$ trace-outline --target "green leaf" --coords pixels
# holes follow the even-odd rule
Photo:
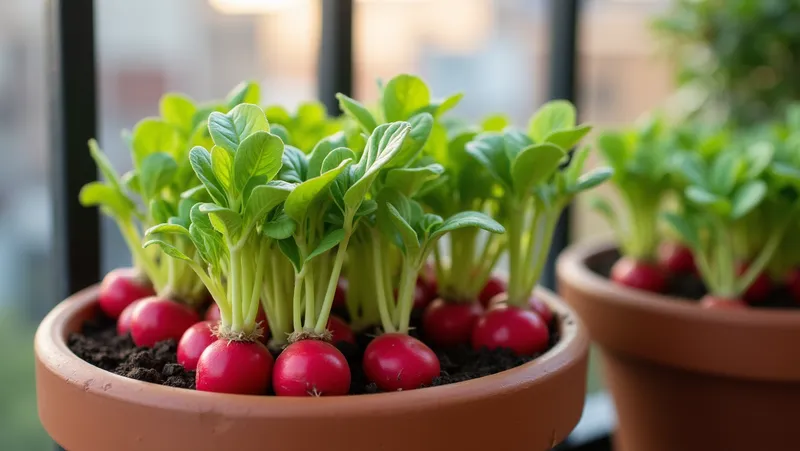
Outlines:
[[[295,231],[296,227],[296,222],[284,214],[282,213],[270,221],[265,222],[262,228],[262,234],[272,239],[281,240],[291,237]]]
[[[101,206],[107,208],[114,217],[123,218],[129,217],[135,209],[135,204],[126,196],[122,192],[110,185],[100,182],[91,182],[83,186],[79,194],[79,200],[81,204],[86,207],[93,206]]]
[[[626,169],[630,156],[630,148],[623,134],[616,132],[607,131],[600,134],[597,141],[598,147],[600,152],[606,161],[619,175],[623,175],[627,172]]]
[[[154,197],[165,187],[171,182],[178,168],[174,159],[168,154],[161,152],[157,152],[149,155],[142,161],[139,173],[139,182],[141,187],[141,191],[145,199],[150,199]]]
[[[284,208],[286,215],[301,224],[307,215],[312,203],[327,193],[330,185],[336,178],[353,160],[346,160],[341,162],[339,166],[316,177],[308,180],[296,186],[294,190],[290,193],[285,202]]]
[[[242,219],[239,214],[229,209],[210,203],[200,204],[200,212],[207,214],[213,228],[225,236],[232,242],[237,241],[242,230]]]
[[[575,193],[585,191],[595,187],[603,183],[612,177],[614,172],[612,168],[608,167],[599,167],[601,168],[596,168],[579,177],[574,185],[570,188],[570,192]]]
[[[329,153],[338,148],[347,147],[347,142],[345,134],[342,132],[338,132],[335,134],[324,138],[317,143],[311,153],[308,159],[308,173],[307,177],[312,178],[317,176],[324,172],[322,169],[322,165]]]
[[[573,148],[579,142],[592,130],[592,127],[588,125],[582,125],[574,128],[556,131],[548,135],[545,140],[546,142],[554,144],[566,150]]]
[[[565,172],[566,182],[569,184],[575,184],[583,172],[584,167],[589,154],[589,146],[585,146],[573,152],[572,156]]]
[[[166,223],[174,213],[171,204],[164,199],[160,198],[155,198],[150,200],[148,205],[150,216],[154,224],[155,223]]]
[[[192,261],[192,259],[187,256],[179,250],[173,245],[161,240],[149,240],[143,244],[143,248],[146,248],[152,245],[158,245],[165,254],[173,258],[180,259],[178,260]]]
[[[404,121],[379,125],[369,138],[365,149],[360,161],[356,164],[353,172],[356,180],[344,195],[345,205],[355,208],[365,197],[380,170],[391,161],[394,156],[401,150],[404,140],[410,131],[410,125]]]
[[[590,208],[597,212],[605,218],[612,226],[616,229],[619,222],[618,218],[611,205],[606,199],[598,197],[594,197],[589,200]]]
[[[511,169],[511,164],[505,149],[504,138],[502,134],[494,133],[487,133],[476,136],[476,139],[466,144],[466,152],[482,165],[495,180],[504,186],[508,188],[512,186]]]
[[[236,152],[244,139],[257,132],[269,132],[269,125],[263,110],[256,105],[250,104],[240,104],[226,114],[218,112],[214,112],[209,115],[208,122],[208,126],[210,134],[215,144],[230,152]]]
[[[193,148],[190,152],[190,163],[195,173],[215,202],[223,206],[227,206],[227,200],[224,189],[214,174],[212,166],[211,156],[206,149],[198,146]]]
[[[693,185],[686,188],[685,194],[688,199],[697,205],[709,207],[718,214],[726,216],[731,212],[731,203],[726,199],[697,186]]]
[[[122,175],[120,181],[127,190],[132,192],[141,194],[141,185],[139,179],[139,177],[134,170],[131,170]]]
[[[722,196],[729,196],[735,185],[740,172],[744,169],[742,160],[736,155],[731,153],[723,153],[718,156],[712,164],[709,173],[709,183],[710,187],[713,192]]]
[[[303,263],[302,265],[299,249],[296,243],[293,238],[286,238],[278,241],[278,245],[281,251],[290,261],[293,265],[298,274],[302,269]]]
[[[508,156],[509,161],[513,161],[520,152],[525,148],[534,144],[534,142],[525,134],[517,130],[510,129],[503,132],[503,139],[506,153]]]
[[[545,103],[534,115],[529,124],[528,132],[531,138],[537,143],[543,143],[554,132],[561,130],[574,128],[576,124],[576,112],[575,108],[570,102],[563,100],[556,100]]]
[[[404,140],[401,147],[396,156],[386,164],[386,168],[405,166],[415,160],[425,145],[431,133],[434,122],[433,116],[427,113],[422,113],[413,116],[409,121],[411,128]]]
[[[185,191],[180,194],[181,199],[189,199],[200,202],[206,202],[210,200],[208,193],[205,186],[201,184]]]
[[[174,155],[181,143],[179,132],[176,128],[160,119],[156,118],[146,118],[137,123],[132,132],[131,144],[134,162],[134,167],[138,168],[146,157],[152,153],[161,152]]]
[[[308,163],[306,155],[300,150],[292,146],[285,146],[282,161],[282,166],[279,175],[280,179],[290,183],[294,183],[298,184],[304,182],[308,177]]]
[[[402,249],[405,255],[410,258],[414,258],[420,250],[419,238],[413,228],[393,205],[387,204],[388,211],[390,220],[394,229],[398,234],[403,245]]]
[[[238,150],[234,155],[234,169],[233,173],[235,189],[241,193],[248,182],[252,177],[264,175],[270,181],[281,169],[284,143],[276,136],[264,131],[258,131],[249,136],[242,141]]]
[[[193,131],[193,118],[197,111],[196,106],[190,98],[182,94],[174,93],[168,93],[161,97],[159,108],[160,114],[164,121],[180,130],[183,134],[188,135]]]
[[[281,139],[284,144],[290,144],[291,140],[290,135],[288,131],[284,126],[279,124],[271,123],[270,126],[270,132]]]
[[[514,189],[516,193],[521,194],[528,193],[532,187],[546,181],[558,168],[565,153],[561,148],[552,144],[546,143],[527,147],[520,152],[512,163],[511,170]]]
[[[244,213],[244,223],[249,224],[253,221],[261,221],[265,215],[286,200],[294,186],[285,182],[279,181],[274,181],[268,184],[255,187],[252,191],[247,202]]]
[[[231,90],[226,97],[226,103],[229,109],[231,109],[240,104],[258,104],[260,101],[260,87],[258,83],[251,81],[243,81]]]
[[[216,178],[225,192],[230,192],[232,184],[233,163],[231,153],[219,146],[215,145],[211,150],[211,156],[212,170]]]
[[[431,104],[438,106],[433,114],[436,118],[440,116],[456,107],[464,97],[464,93],[457,93],[450,96],[441,101],[435,101]]]
[[[279,105],[272,105],[266,107],[264,111],[269,123],[271,124],[289,124],[292,120],[289,112],[283,107]]]
[[[193,206],[190,212],[190,217],[192,225],[195,225],[199,230],[201,232],[207,235],[213,235],[216,233],[207,214],[202,212],[200,208],[203,205],[208,205],[198,203]]]
[[[322,164],[321,168],[321,172],[324,173],[334,169],[347,160],[356,161],[356,156],[354,152],[348,148],[344,147],[340,147],[335,149],[327,155]]]
[[[481,130],[488,132],[501,132],[512,123],[506,115],[502,114],[495,114],[484,118],[481,124]]]
[[[435,179],[444,173],[444,167],[439,164],[432,164],[427,166],[408,168],[397,168],[389,170],[386,175],[385,186],[393,188],[401,192],[405,195],[411,197],[420,190],[421,187],[427,182]]]
[[[424,214],[420,222],[419,227],[425,234],[426,236],[430,234],[434,230],[442,225],[444,221],[442,217],[438,215],[427,213],[429,214]]]
[[[696,227],[692,226],[686,218],[673,213],[665,213],[663,216],[664,220],[669,224],[674,231],[677,232],[681,239],[693,249],[698,249],[700,246],[700,239]]]
[[[178,235],[189,236],[189,232],[187,228],[176,224],[163,223],[154,226],[145,231],[144,235],[147,237],[148,236],[161,233],[166,234],[173,234]]]
[[[749,146],[746,151],[747,161],[747,168],[745,178],[748,180],[754,179],[758,177],[768,168],[774,157],[775,149],[771,143],[762,141]]]
[[[117,190],[122,190],[122,185],[118,174],[106,156],[101,150],[96,140],[90,139],[88,143],[90,154],[102,174],[108,183]]]
[[[431,239],[436,239],[451,231],[459,229],[472,227],[481,229],[493,233],[498,234],[505,233],[505,228],[499,223],[485,214],[473,211],[463,211],[445,219],[443,223],[432,232]]]
[[[412,114],[430,104],[430,94],[427,85],[418,77],[405,74],[401,74],[391,79],[386,85],[383,91],[382,100],[383,111],[387,122],[392,122],[406,120],[410,118]]]
[[[730,215],[732,219],[740,219],[749,213],[759,205],[765,197],[767,193],[767,186],[765,182],[761,180],[751,180],[738,188],[734,193],[732,199],[732,207]]]
[[[377,123],[373,115],[369,112],[367,108],[357,101],[341,93],[337,93],[336,96],[339,102],[340,109],[347,115],[357,122],[364,132],[370,134],[377,127]]]
[[[305,261],[306,263],[310,261],[314,258],[328,251],[339,244],[345,238],[345,233],[343,229],[336,229],[329,232],[325,235],[317,246],[307,257]]]

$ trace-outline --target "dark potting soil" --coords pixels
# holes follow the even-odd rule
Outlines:
[[[678,274],[670,277],[667,291],[665,294],[690,301],[697,302],[708,293],[702,281],[696,274]],[[783,286],[776,286],[765,301],[750,306],[757,308],[800,309],[800,303],[795,302],[790,292]],[[619,253],[615,250],[596,255],[587,261],[587,266],[595,273],[605,278],[610,278],[611,268],[620,257]]]
[[[133,379],[175,387],[195,389],[195,373],[184,369],[177,361],[177,343],[173,340],[159,342],[152,348],[136,346],[129,335],[117,336],[114,321],[103,315],[86,322],[80,332],[70,334],[67,345],[77,356],[91,364],[108,371]],[[464,345],[450,348],[431,347],[439,358],[441,366],[440,376],[433,380],[432,387],[469,380],[501,372],[522,365],[542,355],[518,356],[508,349],[488,350],[474,350],[469,346]],[[377,386],[367,380],[362,370],[361,360],[363,352],[378,330],[357,334],[355,345],[342,341],[335,344],[345,356],[350,364],[352,378],[350,394],[367,394],[380,392]],[[550,348],[558,341],[559,337],[555,327],[550,327]],[[419,326],[421,315],[417,311],[412,317],[412,326]],[[413,328],[410,334],[425,341],[417,328]]]

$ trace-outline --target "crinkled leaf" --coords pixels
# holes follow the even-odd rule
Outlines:
[[[233,168],[234,184],[236,191],[241,192],[253,176],[265,176],[269,181],[280,171],[284,146],[283,142],[276,136],[268,132],[258,131],[245,138],[234,155]]]
[[[279,181],[273,181],[268,184],[255,187],[252,191],[247,202],[244,213],[244,220],[245,224],[249,224],[253,221],[261,221],[266,214],[285,201],[294,186],[285,182]]]
[[[431,165],[421,167],[401,168],[397,168],[389,170],[386,175],[385,186],[395,189],[410,197],[417,193],[424,184],[439,177],[444,171],[444,167],[439,164],[429,164]]]
[[[253,81],[243,81],[236,86],[226,95],[226,103],[229,109],[231,109],[240,104],[259,104],[261,96],[259,84]]]
[[[290,261],[294,267],[295,271],[299,273],[302,269],[303,264],[301,260],[299,249],[296,243],[293,238],[286,238],[278,241],[278,245],[281,251]]]
[[[213,228],[227,237],[230,241],[237,241],[242,230],[242,219],[239,214],[229,209],[210,203],[200,204],[200,212],[207,214]]]
[[[315,146],[308,158],[308,177],[311,178],[318,176],[323,172],[322,165],[329,153],[338,148],[347,147],[347,142],[345,134],[342,132],[338,132],[333,135],[327,137],[319,141]]]
[[[337,93],[336,96],[339,102],[340,109],[347,115],[357,122],[363,131],[369,134],[377,127],[377,122],[367,108],[357,101],[341,93]]]
[[[329,192],[328,189],[330,185],[336,178],[348,165],[352,163],[352,160],[346,160],[341,162],[339,166],[322,174],[318,177],[312,178],[296,186],[286,199],[284,208],[287,215],[296,221],[302,223],[308,212],[312,203]]]
[[[697,229],[696,227],[692,226],[687,219],[679,215],[672,213],[665,213],[663,216],[667,223],[681,238],[681,239],[693,249],[699,248],[700,244],[700,240]]]
[[[160,115],[167,123],[179,129],[185,135],[189,135],[193,129],[193,119],[197,109],[193,101],[188,97],[182,94],[176,93],[168,93],[161,97],[159,108]]]
[[[391,204],[387,204],[388,213],[388,217],[391,222],[393,229],[398,235],[402,243],[402,249],[405,255],[412,258],[417,255],[420,249],[419,239],[413,228],[395,207]]]
[[[767,186],[765,182],[761,180],[752,180],[737,188],[732,197],[732,207],[730,215],[732,219],[738,219],[743,217],[749,213],[759,205],[765,197],[767,193]]]
[[[162,240],[149,240],[143,244],[143,247],[146,248],[152,245],[158,245],[165,254],[173,258],[182,260],[191,261],[193,260],[187,256],[179,250],[174,246]]]
[[[250,104],[240,104],[227,113],[214,112],[209,115],[208,122],[208,126],[210,134],[215,144],[231,152],[236,152],[243,141],[252,134],[258,132],[269,132],[269,125],[263,110],[256,105]]]
[[[294,183],[298,184],[304,182],[308,177],[308,161],[306,155],[300,150],[292,146],[285,146],[282,161],[282,166],[278,176],[280,179],[290,183]]]
[[[305,262],[309,262],[314,258],[328,251],[339,244],[345,238],[345,233],[343,229],[336,229],[326,233],[317,246],[306,258]]]
[[[518,130],[510,129],[503,132],[503,139],[506,153],[508,156],[509,161],[513,161],[520,152],[525,148],[534,144],[534,142],[525,134]]]
[[[211,150],[211,155],[212,169],[216,179],[220,182],[221,186],[225,192],[230,192],[232,184],[233,160],[230,152],[219,146],[214,146]]]
[[[212,164],[210,153],[204,148],[198,146],[193,148],[190,152],[190,162],[193,169],[198,178],[202,182],[209,194],[215,202],[223,206],[227,206],[227,200],[224,189],[214,174]]]
[[[464,228],[475,227],[496,234],[505,233],[505,228],[499,223],[485,214],[473,211],[465,211],[456,214],[444,220],[442,224],[434,229],[430,239],[436,239],[451,231]]]
[[[201,211],[201,206],[210,204],[202,204],[198,203],[193,206],[191,210],[190,215],[191,223],[196,226],[199,230],[201,232],[208,235],[212,235],[216,233],[207,214]]]
[[[414,113],[430,104],[430,94],[427,85],[418,77],[406,74],[402,74],[395,77],[390,80],[383,89],[382,100],[383,111],[387,122],[392,122],[406,120]]]
[[[343,196],[346,205],[355,208],[365,197],[380,170],[401,150],[403,143],[411,128],[405,121],[379,125],[369,138],[364,152],[360,160],[355,166],[353,173],[356,180]]]
[[[415,115],[408,120],[411,128],[406,136],[398,153],[386,164],[386,168],[406,166],[416,158],[422,150],[430,135],[433,127],[434,121],[433,116],[427,113],[421,113]]]
[[[141,162],[141,166],[138,174],[141,192],[146,200],[154,197],[166,186],[171,182],[178,168],[174,159],[169,155],[163,152],[156,152],[149,155]]]
[[[547,143],[534,145],[527,147],[520,152],[512,163],[511,169],[514,189],[518,194],[528,193],[534,186],[546,181],[557,170],[565,153],[561,148],[552,144]]]
[[[554,132],[561,130],[574,128],[576,124],[576,112],[575,108],[570,102],[563,100],[555,100],[546,103],[537,111],[531,119],[528,129],[528,133],[535,143],[542,143],[546,141],[546,138]]]
[[[502,134],[495,133],[478,134],[474,140],[466,144],[466,152],[485,168],[492,177],[499,183],[508,188],[512,187],[511,168],[511,164],[505,149],[504,138]]]
[[[592,127],[588,125],[582,125],[577,127],[563,130],[556,131],[548,135],[545,140],[546,142],[554,144],[566,150],[573,148],[579,142],[592,130]]]
[[[125,218],[131,215],[135,208],[135,204],[119,190],[108,184],[100,182],[90,182],[81,189],[79,196],[80,203],[84,206],[101,206],[107,209],[114,217]]]
[[[156,152],[164,152],[172,156],[181,144],[180,135],[176,128],[164,121],[158,118],[146,118],[137,123],[132,132],[131,144],[134,162],[134,167],[139,167],[144,159],[149,155]]]

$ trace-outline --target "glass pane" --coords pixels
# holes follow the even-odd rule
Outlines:
[[[45,64],[44,2],[33,2],[26,0],[6,0],[0,3],[0,135],[2,163],[0,167],[0,343],[0,431],[0,440],[2,449],[43,450],[53,447],[37,418],[34,378],[33,337],[36,325],[54,301],[50,273],[51,233],[51,199],[47,184],[50,136],[47,124],[49,111]]]

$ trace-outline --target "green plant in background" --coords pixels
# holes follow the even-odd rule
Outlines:
[[[341,120],[329,116],[324,105],[317,101],[300,103],[294,115],[281,105],[269,105],[264,110],[271,127],[272,132],[281,138],[285,144],[295,147],[306,153],[310,153],[316,144],[323,139],[343,129],[343,125]],[[350,140],[359,138],[355,133],[347,133]]]
[[[679,84],[701,91],[705,100],[698,112],[721,116],[741,125],[751,124],[780,117],[787,106],[800,99],[800,86],[796,81],[800,75],[800,0],[677,0],[666,14],[655,21],[655,30],[665,38],[677,64],[677,79]]]

